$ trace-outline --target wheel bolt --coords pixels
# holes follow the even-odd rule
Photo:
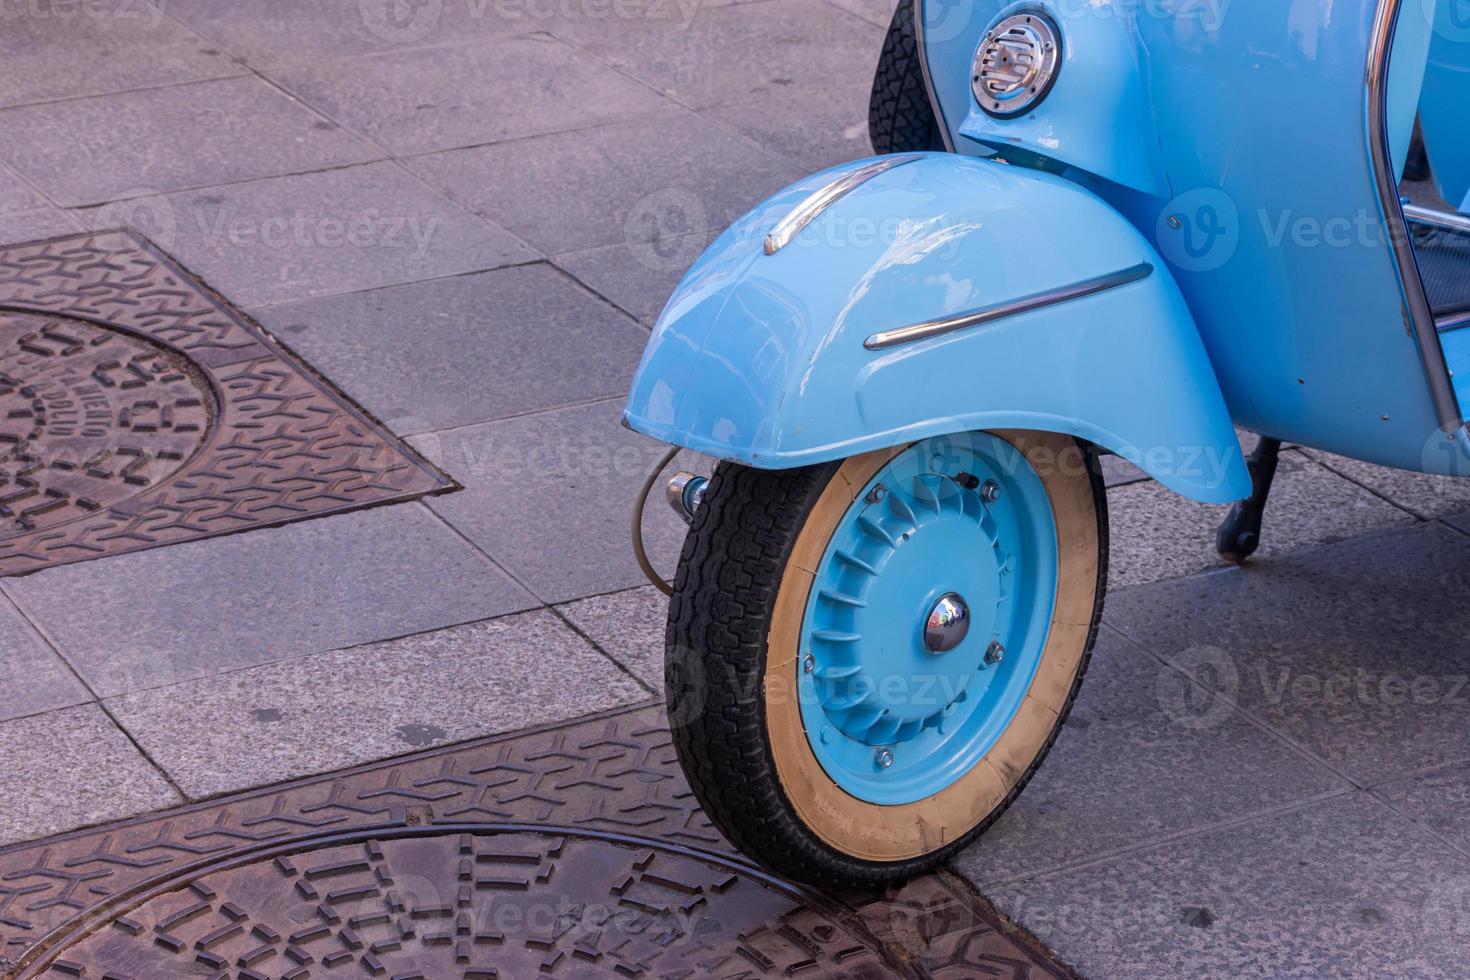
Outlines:
[[[888,769],[893,765],[894,757],[892,750],[888,748],[880,748],[875,754],[875,761],[880,769]]]
[[[1001,488],[997,482],[991,480],[985,482],[980,489],[980,495],[983,500],[988,503],[992,503],[999,499],[1001,495]]]
[[[883,484],[878,484],[871,490],[867,496],[868,502],[876,504],[882,501],[887,495],[887,489]]]
[[[985,658],[986,663],[993,665],[1003,661],[1006,652],[1004,646],[998,641],[993,640],[986,651]]]
[[[807,673],[812,673],[815,668],[815,659],[813,655],[809,654],[804,657],[803,664],[803,670]]]

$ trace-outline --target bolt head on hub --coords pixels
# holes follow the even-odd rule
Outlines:
[[[997,482],[991,480],[985,482],[980,489],[980,495],[983,501],[987,503],[993,503],[999,499],[1001,495],[1001,488]]]
[[[989,646],[985,655],[985,662],[992,665],[1001,663],[1005,656],[1006,651],[1003,645],[998,641],[992,641]]]
[[[894,757],[892,750],[888,748],[880,748],[875,754],[875,763],[881,769],[888,769],[893,765]]]
[[[926,648],[930,653],[937,654],[947,653],[955,648],[966,638],[970,625],[970,610],[964,599],[956,593],[948,593],[941,597],[932,608],[927,617],[924,630],[924,640]]]

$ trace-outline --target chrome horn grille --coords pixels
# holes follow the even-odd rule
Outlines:
[[[997,118],[1011,118],[1032,110],[1046,97],[1055,81],[1061,62],[1061,35],[1054,22],[1044,15],[1032,12],[1009,15],[987,31],[976,55],[972,77],[974,95],[979,106],[988,114]]]

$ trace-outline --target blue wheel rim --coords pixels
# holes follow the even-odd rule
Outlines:
[[[925,799],[950,786],[984,758],[1018,712],[1045,650],[1058,582],[1057,533],[1045,485],[1025,456],[1004,440],[984,432],[928,439],[898,453],[863,488],[837,524],[818,565],[802,623],[798,686],[802,719],[810,746],[829,778],[854,797],[877,805],[902,805]],[[935,653],[925,641],[924,627],[940,598],[960,595],[968,612],[968,631],[953,649]]]

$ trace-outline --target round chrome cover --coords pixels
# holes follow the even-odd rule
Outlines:
[[[987,114],[997,118],[1011,118],[1033,109],[1046,97],[1055,81],[1061,65],[1061,34],[1055,23],[1046,15],[1036,12],[1023,12],[1006,17],[987,31],[977,52],[972,75],[972,88],[978,104]]]
[[[970,626],[969,607],[958,593],[948,593],[937,601],[927,617],[924,633],[925,646],[930,653],[941,654],[954,649],[964,640]]]

